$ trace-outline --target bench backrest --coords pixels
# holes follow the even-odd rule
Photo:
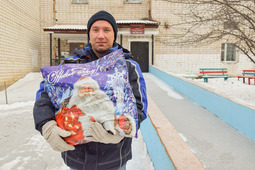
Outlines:
[[[255,72],[255,70],[243,70],[243,72]]]
[[[200,74],[204,74],[202,75],[207,74],[220,74],[224,75],[227,74],[227,68],[200,68]]]
[[[248,77],[252,76],[253,77],[254,76],[255,78],[255,70],[243,70],[243,74],[242,72],[243,76],[248,76]]]

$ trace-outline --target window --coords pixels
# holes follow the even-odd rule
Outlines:
[[[88,0],[72,0],[72,3],[88,3]]]
[[[125,0],[125,3],[141,3],[142,0]]]
[[[224,28],[225,30],[230,29],[236,29],[237,27],[236,23],[235,23],[232,21],[226,21],[228,22],[224,22]]]
[[[235,44],[229,43],[223,43],[221,46],[221,61],[236,61],[236,48]]]
[[[241,0],[226,0],[224,1],[235,2],[239,2]]]

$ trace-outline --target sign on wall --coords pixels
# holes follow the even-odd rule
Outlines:
[[[130,28],[130,33],[133,34],[144,34],[144,29],[145,25],[143,24],[134,24],[132,25],[131,23]]]

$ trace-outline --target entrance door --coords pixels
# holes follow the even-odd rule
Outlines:
[[[133,56],[135,61],[139,64],[142,71],[143,72],[148,72],[149,70],[149,42],[131,42],[131,52]]]

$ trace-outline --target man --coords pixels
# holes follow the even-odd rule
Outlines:
[[[74,146],[67,144],[62,137],[67,137],[71,135],[70,133],[59,128],[55,120],[55,112],[56,110],[52,104],[48,95],[44,90],[44,84],[42,81],[40,90],[37,93],[37,99],[34,108],[34,120],[36,129],[40,131],[46,140],[54,150],[62,152],[62,157],[67,166],[68,166],[72,169],[84,170],[95,170],[93,169],[101,170],[110,169],[114,170],[121,169],[126,169],[126,162],[132,158],[131,148],[132,138],[108,133],[99,123],[93,122],[89,132],[93,137],[93,142]],[[105,11],[99,11],[92,16],[89,20],[87,26],[88,37],[90,41],[83,49],[76,51],[76,55],[67,59],[64,63],[85,63],[90,62],[121,48],[123,48],[115,42],[117,37],[117,25],[113,16]],[[138,116],[138,127],[140,127],[140,123],[146,118],[147,104],[146,89],[145,82],[138,64],[129,58],[131,56],[129,51],[125,49],[123,50],[127,65],[129,78],[129,82],[136,100]]]

